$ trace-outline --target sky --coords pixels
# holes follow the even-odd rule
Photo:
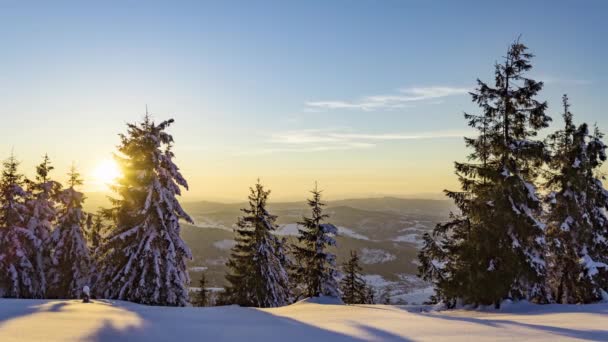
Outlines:
[[[71,1],[22,1],[0,0],[0,157],[7,158],[12,150],[21,162],[22,171],[30,175],[45,152],[54,160],[56,178],[62,180],[73,162],[83,173],[86,192],[105,189],[96,173],[111,157],[128,122],[141,120],[147,108],[155,120],[176,119],[170,131],[174,136],[176,161],[191,186],[184,199],[234,201],[243,200],[257,178],[272,189],[274,200],[302,200],[317,180],[329,199],[388,195],[395,196],[437,197],[444,188],[458,189],[452,165],[466,156],[462,136],[469,133],[462,112],[479,112],[468,96],[477,78],[492,82],[493,67],[518,35],[536,56],[531,76],[546,82],[538,99],[547,100],[556,128],[561,124],[560,97],[568,92],[576,121],[595,123],[608,132],[608,116],[602,101],[608,93],[607,2],[603,1],[396,1]]]

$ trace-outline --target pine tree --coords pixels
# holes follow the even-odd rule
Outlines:
[[[258,180],[254,188],[250,188],[249,203],[249,208],[241,209],[245,215],[239,218],[235,232],[237,245],[233,247],[230,259],[227,264],[230,272],[225,276],[229,283],[222,295],[221,302],[226,303],[232,303],[244,306],[267,307],[276,307],[286,305],[290,301],[289,281],[287,271],[287,259],[284,252],[283,242],[276,237],[273,233],[277,228],[275,223],[276,217],[267,211],[266,204],[270,191],[265,190]]]
[[[94,253],[102,243],[104,231],[105,231],[106,227],[103,220],[103,212],[99,212],[96,214],[89,214],[87,217],[87,239],[89,243],[90,250]]]
[[[359,257],[356,251],[351,251],[350,255],[350,259],[343,264],[342,269],[343,277],[340,283],[340,289],[342,293],[342,300],[347,304],[364,304],[368,302],[369,298],[369,291],[366,283],[361,274],[362,269],[359,263]]]
[[[335,264],[336,256],[326,250],[331,246],[336,246],[336,241],[334,237],[337,235],[338,230],[333,224],[323,223],[330,215],[323,214],[323,207],[326,204],[321,201],[321,192],[315,182],[315,187],[311,192],[313,197],[307,201],[308,205],[311,209],[312,213],[311,217],[303,217],[302,221],[297,223],[301,228],[298,229],[299,234],[298,239],[299,244],[293,246],[294,254],[297,264],[294,271],[294,282],[304,285],[303,294],[307,297],[316,297],[323,295],[337,297],[339,296],[337,278],[338,274]]]
[[[36,273],[33,282],[35,289],[34,297],[39,298],[45,298],[47,289],[46,278],[47,278],[46,271],[50,263],[50,252],[48,244],[51,231],[57,215],[56,205],[57,199],[57,194],[61,186],[58,182],[51,180],[50,173],[54,168],[51,164],[48,155],[45,155],[42,162],[36,168],[36,176],[34,181],[27,181],[29,196],[26,202],[27,212],[27,227],[36,238],[39,243],[33,250],[34,269]]]
[[[606,147],[601,140],[602,136],[597,129],[592,136],[589,132],[588,126],[584,123],[577,127],[574,123],[567,96],[564,94],[563,101],[565,127],[548,137],[548,144],[553,152],[549,170],[546,176],[547,180],[546,186],[551,192],[547,197],[549,212],[547,216],[547,224],[549,271],[549,283],[555,300],[560,303],[588,303],[602,299],[602,292],[608,290],[608,219],[604,211],[608,208],[608,193],[603,187],[600,179],[595,175],[606,158]]]
[[[194,306],[203,307],[208,306],[210,301],[209,300],[209,290],[207,290],[207,282],[206,277],[204,273],[202,273],[200,278],[199,281],[199,286],[200,290],[196,293],[194,302],[193,303]]]
[[[41,241],[28,229],[26,220],[28,212],[25,202],[28,195],[24,188],[24,176],[17,171],[19,163],[13,154],[3,164],[2,177],[0,181],[0,277],[0,297],[25,298],[40,298],[40,284],[36,283],[38,273],[36,269],[36,248],[41,245]]]
[[[68,188],[63,190],[59,195],[61,205],[56,226],[50,237],[51,255],[51,266],[48,273],[49,277],[49,291],[52,297],[59,298],[81,298],[83,287],[90,284],[92,262],[85,236],[84,226],[86,222],[86,217],[82,207],[85,198],[83,194],[75,189],[78,186],[82,185],[82,179],[73,165],[69,173]]]
[[[524,76],[532,67],[530,60],[533,56],[522,43],[515,42],[510,47],[503,63],[495,65],[495,87],[478,80],[478,88],[471,94],[474,102],[480,106],[484,114],[480,116],[464,114],[470,126],[480,131],[478,138],[465,138],[466,146],[473,149],[468,163],[454,163],[462,189],[460,192],[446,191],[447,195],[454,200],[461,213],[452,215],[449,222],[437,225],[432,234],[425,236],[425,245],[420,254],[420,276],[435,283],[437,299],[453,305],[459,300],[464,303],[499,306],[503,299],[527,299],[542,302],[549,300],[544,282],[545,272],[545,227],[541,220],[542,204],[537,195],[534,183],[547,156],[544,144],[534,139],[540,129],[547,127],[550,119],[545,113],[547,105],[534,99],[544,84]]]
[[[190,250],[180,236],[180,219],[192,223],[191,219],[181,206],[177,198],[181,193],[180,187],[189,188],[186,181],[173,161],[175,155],[172,151],[173,137],[165,131],[172,124],[173,120],[164,121],[156,125],[147,114],[143,122],[136,124],[128,124],[128,133],[122,136],[118,155],[114,156],[122,169],[122,175],[114,189],[117,195],[112,201],[113,207],[105,212],[113,222],[112,229],[104,239],[103,245],[99,248],[100,258],[102,262],[98,287],[102,290],[101,295],[107,298],[126,300],[151,305],[184,306],[188,304],[188,286],[190,281],[186,266],[186,260],[192,258]]]

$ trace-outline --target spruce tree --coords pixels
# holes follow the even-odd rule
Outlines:
[[[369,291],[366,283],[361,274],[362,269],[359,263],[359,257],[356,251],[351,251],[349,260],[344,263],[342,267],[343,278],[340,283],[340,289],[342,293],[342,299],[345,304],[364,304],[368,302],[369,298]]]
[[[27,221],[28,210],[25,204],[28,195],[24,188],[24,176],[17,171],[19,163],[13,154],[3,164],[2,177],[0,181],[0,291],[0,297],[23,298],[41,298],[41,284],[37,283],[38,274],[36,267],[36,250],[42,243],[32,231],[27,228]]]
[[[299,227],[298,244],[293,246],[294,254],[297,264],[294,270],[294,282],[303,286],[303,294],[307,297],[317,297],[321,295],[339,297],[337,277],[337,272],[335,264],[335,255],[329,252],[328,248],[336,245],[335,237],[338,231],[334,225],[329,223],[323,223],[330,216],[323,213],[323,207],[326,204],[321,201],[321,192],[315,182],[315,187],[311,192],[313,197],[307,201],[311,211],[311,217],[303,217],[301,222],[298,222]]]
[[[287,266],[287,259],[284,253],[283,241],[279,240],[273,233],[277,227],[275,223],[276,216],[270,214],[266,208],[267,201],[270,191],[265,189],[258,181],[254,187],[250,188],[249,207],[242,210],[245,216],[240,217],[235,230],[236,242],[227,265],[229,269],[226,279],[229,283],[222,295],[221,302],[226,303],[231,303],[243,306],[266,307],[276,307],[286,305],[290,301],[289,279],[286,270]]]
[[[549,273],[548,280],[555,300],[559,303],[588,303],[602,299],[603,291],[608,291],[608,219],[605,212],[608,208],[608,193],[597,176],[599,169],[606,158],[606,147],[601,140],[602,136],[596,128],[594,134],[590,134],[587,124],[583,123],[577,127],[574,123],[567,96],[563,95],[563,103],[565,127],[549,136],[548,143],[553,153],[546,177],[546,188],[551,191],[546,200],[549,207],[547,222]]]
[[[106,227],[103,220],[103,212],[100,211],[96,214],[88,214],[87,219],[87,238],[91,252],[95,252],[102,243],[104,231],[105,231]]]
[[[86,216],[82,208],[85,197],[83,193],[76,190],[76,187],[82,185],[82,179],[73,165],[68,175],[68,188],[63,190],[59,195],[60,205],[57,224],[50,237],[51,257],[51,266],[48,273],[49,277],[49,292],[53,298],[81,298],[83,287],[90,284],[90,279],[92,268],[92,260],[85,236],[84,226],[86,222]]]
[[[471,93],[473,101],[480,106],[483,112],[480,116],[464,114],[470,126],[479,131],[478,138],[465,138],[466,145],[473,150],[467,163],[455,163],[456,172],[462,187],[461,191],[446,191],[447,195],[454,200],[459,210],[447,223],[439,224],[431,234],[425,236],[425,245],[420,254],[420,275],[435,284],[437,299],[454,306],[459,300],[463,303],[499,306],[503,299],[527,299],[542,302],[549,300],[545,285],[545,225],[541,222],[542,204],[537,195],[534,183],[547,156],[543,142],[534,139],[540,129],[547,127],[550,119],[545,113],[547,105],[534,98],[544,85],[525,76],[532,67],[530,61],[533,55],[527,52],[526,46],[517,41],[511,45],[503,63],[495,65],[495,85],[491,86],[479,80],[477,89]]]
[[[202,273],[200,278],[199,281],[199,287],[200,291],[196,292],[195,298],[192,304],[199,307],[204,307],[209,305],[209,290],[207,290],[207,282],[206,278],[205,273]]]
[[[36,238],[39,243],[33,251],[34,266],[36,274],[33,280],[36,293],[35,298],[43,298],[46,296],[47,286],[46,282],[47,278],[46,271],[50,263],[50,256],[49,239],[53,225],[55,221],[57,213],[57,194],[61,187],[59,183],[50,179],[50,173],[54,168],[51,164],[49,157],[45,155],[42,162],[36,168],[36,175],[34,181],[26,181],[29,195],[26,202],[27,212],[27,227]]]
[[[112,220],[112,226],[99,250],[102,262],[98,287],[103,297],[153,305],[184,306],[188,304],[188,287],[190,281],[186,266],[186,260],[191,259],[191,251],[180,236],[180,220],[192,223],[192,219],[182,208],[177,198],[181,193],[180,187],[189,188],[186,181],[173,161],[174,157],[172,150],[173,137],[165,130],[173,123],[172,119],[156,125],[147,114],[142,123],[128,124],[128,133],[122,135],[116,158],[122,171],[122,176],[114,187],[116,198],[112,199],[112,208],[106,211],[106,216]]]

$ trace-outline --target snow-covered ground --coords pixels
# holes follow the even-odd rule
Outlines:
[[[382,249],[362,248],[360,254],[360,259],[363,264],[375,264],[384,263],[395,260],[396,256]]]
[[[299,228],[298,224],[294,223],[285,224],[279,225],[278,229],[275,232],[276,235],[283,236],[295,236],[299,235]],[[338,226],[338,235],[345,236],[356,239],[361,240],[370,240],[369,237],[363,235],[358,233],[351,229],[346,227]]]
[[[172,308],[143,306],[126,302],[104,301],[87,304],[76,301],[12,300],[0,300],[0,342],[25,341],[216,341],[341,341],[407,341],[548,340],[556,341],[571,340],[608,341],[608,304],[580,305],[553,305],[539,306],[528,304],[509,305],[498,311],[425,311],[419,306],[402,306],[362,305],[358,306],[326,305],[304,302],[277,309],[257,309],[236,307],[194,308]]]

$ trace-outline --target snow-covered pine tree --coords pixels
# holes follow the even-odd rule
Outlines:
[[[534,183],[547,156],[544,144],[540,141],[533,140],[539,130],[548,126],[550,119],[545,113],[547,105],[534,99],[544,84],[524,76],[532,67],[529,60],[534,56],[527,52],[527,47],[517,41],[511,45],[503,63],[495,66],[495,83],[493,87],[479,80],[477,89],[470,95],[483,111],[483,116],[465,115],[468,123],[480,132],[478,138],[465,138],[465,144],[474,150],[469,157],[470,163],[455,163],[456,173],[463,189],[459,192],[446,191],[447,195],[454,200],[459,210],[459,214],[453,214],[449,222],[437,225],[432,234],[425,236],[425,245],[420,254],[420,275],[435,284],[437,299],[453,306],[459,299],[463,303],[499,306],[503,299],[527,299],[543,302],[548,300],[544,279],[545,275],[545,226],[541,221],[542,205],[537,195]]]
[[[332,224],[323,222],[330,217],[322,212],[325,205],[321,200],[321,191],[315,182],[315,188],[311,191],[312,197],[306,201],[311,210],[311,217],[303,217],[301,222],[298,222],[299,227],[298,244],[293,245],[293,253],[297,263],[294,267],[294,277],[293,282],[303,287],[303,295],[307,297],[317,297],[321,295],[336,297],[340,296],[339,295],[337,278],[338,274],[335,263],[336,256],[329,252],[328,248],[336,245],[335,237],[338,232],[337,228]]]
[[[35,272],[35,276],[32,280],[35,290],[34,298],[43,298],[46,296],[47,286],[46,282],[47,278],[46,271],[50,264],[50,257],[49,238],[56,218],[57,212],[56,206],[57,202],[57,194],[61,187],[59,183],[50,179],[50,173],[54,168],[51,164],[49,157],[45,155],[42,162],[36,168],[36,175],[34,181],[26,181],[28,188],[29,197],[26,202],[27,212],[27,227],[36,238],[39,244],[32,250]]]
[[[249,203],[249,208],[241,209],[245,215],[239,218],[235,231],[237,244],[233,247],[230,259],[227,264],[229,269],[226,279],[229,283],[219,300],[223,303],[232,303],[244,306],[267,307],[276,307],[288,304],[290,299],[289,280],[287,272],[287,260],[283,250],[283,242],[272,233],[276,230],[276,216],[272,215],[267,211],[266,206],[269,193],[258,180],[255,187],[250,188]]]
[[[345,304],[364,304],[368,302],[369,292],[367,285],[361,274],[362,269],[359,263],[359,257],[356,251],[351,251],[349,260],[346,261],[342,266],[343,279],[340,282],[340,289],[342,293],[342,299]]]
[[[28,229],[26,220],[28,212],[25,202],[28,195],[24,189],[24,176],[17,171],[19,163],[13,154],[3,164],[2,177],[0,181],[0,290],[0,297],[25,298],[40,298],[40,284],[36,284],[37,273],[35,268],[36,262],[36,256],[35,249],[41,244],[32,231]]]
[[[102,262],[98,287],[103,297],[130,301],[152,305],[183,306],[188,305],[188,286],[190,281],[186,266],[186,260],[191,258],[191,251],[180,236],[180,219],[189,222],[193,221],[182,208],[177,198],[181,193],[180,187],[189,188],[186,181],[173,161],[175,155],[172,151],[173,137],[165,131],[175,121],[171,119],[156,125],[147,114],[142,122],[137,124],[128,124],[128,133],[121,136],[119,154],[115,156],[122,171],[122,175],[114,187],[117,197],[112,200],[113,207],[106,211],[107,217],[113,221],[113,225],[99,250]]]
[[[84,194],[74,189],[82,184],[82,179],[73,165],[68,174],[68,188],[61,191],[59,195],[60,207],[56,226],[50,236],[51,258],[51,265],[48,273],[49,293],[52,298],[81,298],[83,287],[90,284],[91,269],[92,263],[90,254],[85,235],[84,226],[86,222],[86,216],[82,208],[84,200]]]
[[[199,281],[199,287],[200,291],[196,292],[195,297],[192,304],[195,306],[201,307],[205,307],[209,305],[209,290],[207,289],[208,283],[207,285],[207,280],[204,272],[202,272]]]
[[[574,123],[567,96],[564,94],[563,101],[565,127],[549,136],[547,140],[552,152],[552,157],[546,177],[546,188],[551,191],[546,200],[550,209],[547,215],[547,236],[549,268],[548,273],[548,282],[552,291],[553,299],[559,303],[587,303],[599,300],[608,289],[608,219],[605,212],[608,208],[608,194],[597,174],[599,169],[606,158],[606,147],[601,140],[602,136],[597,129],[593,135],[589,132],[588,126],[584,123],[577,127]]]

